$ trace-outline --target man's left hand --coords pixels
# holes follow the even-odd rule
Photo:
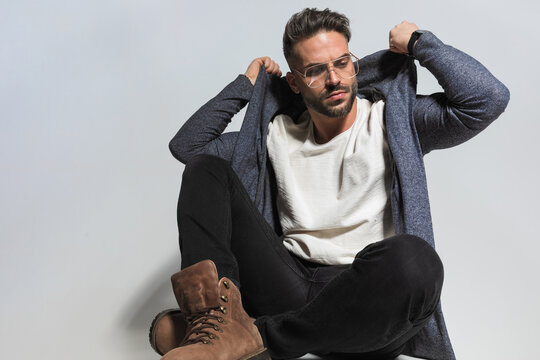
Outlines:
[[[389,47],[390,51],[397,53],[406,54],[408,53],[408,43],[413,32],[419,29],[417,25],[413,23],[402,21],[401,23],[395,26],[390,30],[389,35]]]

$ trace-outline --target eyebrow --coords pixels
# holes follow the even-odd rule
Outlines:
[[[328,62],[324,62],[322,63],[310,63],[304,66],[303,69],[305,69],[312,66],[319,65],[327,63]],[[347,52],[330,61],[334,61],[345,56],[349,55],[350,53],[351,52]]]

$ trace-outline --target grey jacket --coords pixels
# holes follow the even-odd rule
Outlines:
[[[504,111],[509,100],[509,91],[485,67],[468,55],[443,43],[433,33],[425,32],[419,39],[414,48],[414,57],[435,76],[445,92],[427,96],[416,94],[416,69],[413,58],[384,50],[359,59],[358,96],[374,101],[380,99],[385,100],[385,115],[388,143],[391,152],[393,181],[390,198],[396,234],[405,233],[420,236],[434,247],[434,241],[423,156],[433,150],[455,146],[471,138],[484,129]],[[266,140],[268,125],[277,114],[284,113],[295,119],[306,109],[301,97],[291,92],[284,78],[268,76],[262,67],[254,87],[245,76],[241,75],[195,113],[182,127],[170,142],[170,150],[177,159],[184,163],[199,153],[213,154],[229,160],[257,207],[278,235],[282,234],[275,202],[276,186],[272,167],[266,153]],[[422,358],[447,360],[455,359],[440,305],[426,326],[407,343],[404,354]],[[240,132],[223,133],[231,118],[249,102]]]

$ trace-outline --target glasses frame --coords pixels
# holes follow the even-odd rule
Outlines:
[[[339,78],[344,79],[350,79],[356,76],[359,72],[359,68],[355,65],[360,59],[350,52],[348,54],[335,59],[329,61],[325,63],[311,65],[305,68],[303,73],[295,68],[291,68],[304,78],[304,82],[308,87],[313,88],[319,88],[323,86],[327,79],[329,75],[331,70],[329,65],[332,64],[332,69]],[[341,75],[333,69],[334,67],[333,63],[339,60],[343,59],[349,57],[350,57],[354,66],[356,71],[355,74],[349,77],[345,77]],[[324,80],[321,85],[317,86],[311,86],[314,82],[309,83],[306,81],[307,77],[307,72],[312,68],[317,67],[322,65],[326,65],[326,76]]]

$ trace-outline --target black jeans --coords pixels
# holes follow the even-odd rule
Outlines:
[[[398,235],[370,245],[358,253],[352,264],[332,266],[318,264],[303,260],[290,253],[256,208],[236,174],[225,160],[207,155],[193,157],[184,170],[178,206],[178,220],[183,268],[205,259],[210,259],[215,262],[220,277],[227,276],[240,287],[244,309],[254,317],[264,343],[273,358],[283,359],[297,357],[309,352],[329,358],[380,359],[398,356],[406,341],[416,334],[428,320],[438,304],[443,280],[442,263],[434,250],[423,239],[410,235]]]

